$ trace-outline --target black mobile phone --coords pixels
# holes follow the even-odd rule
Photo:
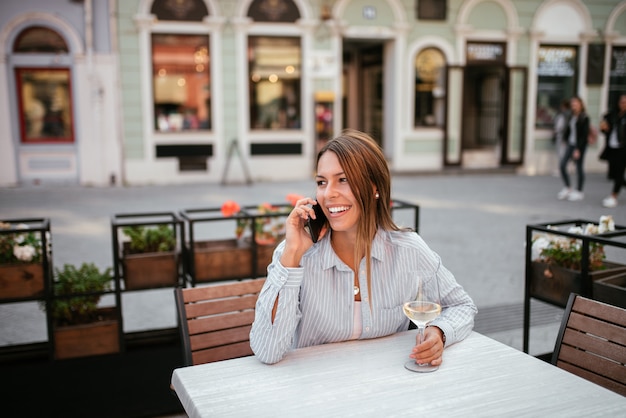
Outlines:
[[[310,216],[307,222],[307,228],[314,244],[317,242],[320,234],[323,227],[327,223],[327,219],[320,205],[316,203],[316,204],[312,206],[316,215],[316,219],[312,219]]]

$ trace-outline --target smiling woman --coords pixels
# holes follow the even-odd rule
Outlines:
[[[316,199],[304,198],[297,200],[286,221],[286,239],[276,248],[264,287],[257,302],[254,322],[250,336],[251,347],[259,360],[266,363],[279,362],[290,349],[353,339],[375,338],[406,330],[409,322],[402,312],[403,303],[414,299],[418,282],[406,272],[432,269],[439,265],[439,258],[414,230],[400,229],[391,218],[390,173],[381,149],[368,134],[348,129],[324,146],[317,156]],[[443,312],[425,331],[425,341],[407,348],[407,356],[418,362],[440,364],[444,347],[465,338],[471,332],[477,307],[446,268],[441,266],[440,273]],[[329,223],[322,228],[319,238],[315,244],[304,227],[309,218],[317,218],[313,205],[319,206]]]

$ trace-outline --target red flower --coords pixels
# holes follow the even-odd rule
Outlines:
[[[286,196],[286,200],[290,203],[290,205],[295,207],[298,200],[299,200],[305,197],[304,196],[297,194],[291,193]]]
[[[223,216],[228,217],[232,216],[236,214],[240,211],[240,206],[235,201],[229,200],[225,202],[224,203],[221,208],[221,212]]]

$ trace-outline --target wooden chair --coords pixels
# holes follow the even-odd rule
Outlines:
[[[175,293],[178,316],[183,346],[185,365],[193,365],[252,355],[249,343],[249,334],[254,317],[254,309],[258,295],[266,279],[264,278],[190,288],[176,288]]]
[[[572,293],[569,298],[563,318],[553,354],[552,364],[613,391],[626,396],[626,309],[589,299],[576,294]]]

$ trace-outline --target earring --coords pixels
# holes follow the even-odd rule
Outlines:
[[[375,193],[375,197],[377,200],[380,196],[378,192]]]

